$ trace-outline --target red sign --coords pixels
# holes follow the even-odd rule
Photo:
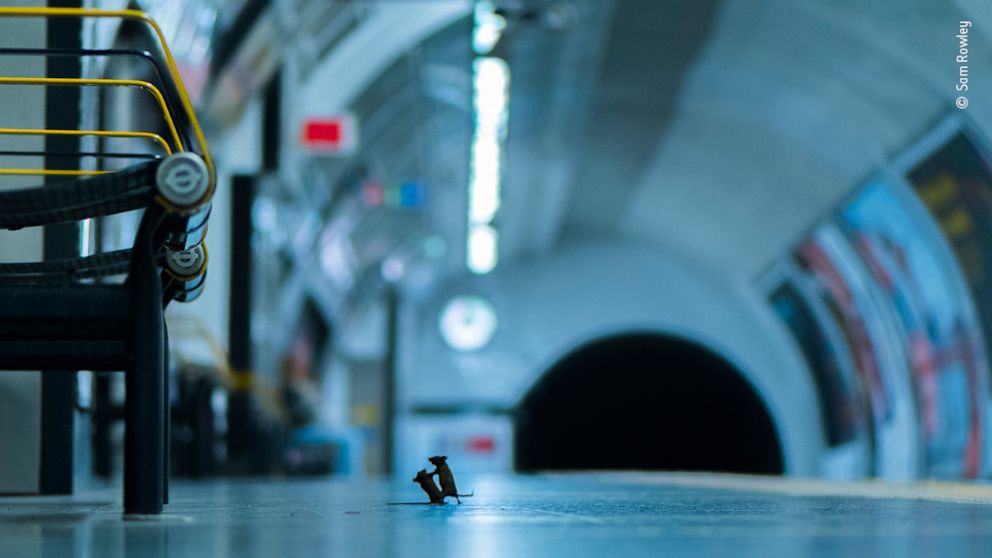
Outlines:
[[[357,130],[354,117],[350,115],[345,114],[335,116],[306,118],[303,122],[301,138],[301,143],[305,148],[323,153],[347,155],[354,151],[357,144]]]
[[[491,453],[495,447],[495,441],[492,436],[484,435],[480,435],[469,438],[466,443],[466,447],[470,452],[479,453]]]

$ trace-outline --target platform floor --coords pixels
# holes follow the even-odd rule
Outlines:
[[[381,556],[412,557],[497,557],[558,556],[570,558],[610,556],[789,556],[938,556],[942,558],[992,555],[992,487],[946,484],[893,486],[870,483],[833,483],[709,475],[617,473],[601,474],[459,478],[460,486],[476,494],[459,505],[432,506],[417,504],[423,495],[413,482],[262,481],[219,481],[173,484],[173,502],[163,516],[152,519],[123,519],[117,490],[85,492],[70,498],[0,497],[0,557],[208,556],[249,558]]]

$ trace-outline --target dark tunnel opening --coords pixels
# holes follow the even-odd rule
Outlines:
[[[711,471],[762,474],[783,474],[783,463],[776,429],[764,405],[746,379],[730,364],[707,349],[683,339],[655,334],[636,333],[602,339],[580,347],[555,364],[526,396],[518,409],[515,427],[515,469],[524,472],[543,470],[606,470],[613,469]]]

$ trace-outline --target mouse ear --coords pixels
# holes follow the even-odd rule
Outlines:
[[[447,460],[447,456],[440,456],[442,460]]]

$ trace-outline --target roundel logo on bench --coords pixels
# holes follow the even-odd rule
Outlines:
[[[192,277],[198,275],[203,269],[206,263],[206,254],[202,245],[198,245],[188,250],[176,251],[169,249],[166,250],[166,262],[168,267],[173,273],[182,277]]]
[[[188,164],[174,166],[170,169],[165,178],[165,182],[176,192],[182,194],[188,193],[195,189],[197,178],[194,171]]]
[[[179,206],[188,206],[200,201],[208,187],[208,170],[203,160],[196,154],[185,152],[173,155],[162,162],[158,169],[156,177],[160,192],[169,201]]]
[[[180,268],[187,269],[191,268],[196,264],[198,257],[194,252],[188,251],[174,253],[173,259]]]

